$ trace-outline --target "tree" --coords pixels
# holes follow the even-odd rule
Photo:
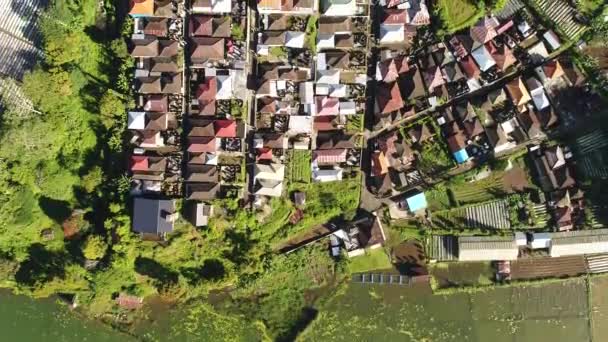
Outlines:
[[[103,180],[103,173],[102,169],[98,166],[96,166],[87,173],[82,179],[82,185],[87,193],[92,193]]]
[[[113,90],[109,90],[104,93],[101,99],[99,107],[102,122],[105,127],[109,129],[115,126],[117,122],[122,121],[125,111],[125,105],[122,100]]]
[[[105,254],[108,246],[102,236],[96,235],[89,235],[83,246],[83,254],[86,259],[93,260],[98,260],[102,258]]]

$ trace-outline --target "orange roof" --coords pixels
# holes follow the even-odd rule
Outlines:
[[[506,88],[514,104],[518,107],[524,105],[532,100],[521,78],[518,78],[513,80],[506,84]]]
[[[386,174],[388,171],[388,161],[383,151],[377,151],[372,154],[372,176],[376,176]]]
[[[560,63],[556,60],[552,60],[552,61],[547,62],[543,67],[545,75],[550,79],[552,79],[563,76],[565,74],[563,69]]]
[[[236,122],[231,120],[215,120],[214,123],[215,133],[216,137],[228,138],[232,138],[236,137]]]
[[[130,10],[129,14],[133,16],[154,16],[154,0],[130,0]]]

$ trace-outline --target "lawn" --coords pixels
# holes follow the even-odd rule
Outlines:
[[[437,341],[590,341],[585,283],[584,279],[569,279],[569,280],[514,286],[497,287],[469,293],[460,291],[447,295],[432,295],[424,288],[382,285],[352,284],[322,306],[317,317],[298,338],[303,341]]]
[[[477,3],[471,0],[439,0],[437,5],[438,5],[440,16],[444,24],[444,27],[451,33],[455,32],[467,27],[474,25],[477,20],[484,14],[484,4],[482,0]]]
[[[361,273],[380,270],[387,270],[393,268],[389,258],[384,249],[378,248],[379,249],[366,250],[365,254],[360,256],[352,257],[350,258],[349,269],[351,273]]]
[[[591,315],[591,333],[594,341],[602,341],[608,338],[608,327],[605,323],[608,319],[608,276],[604,275],[596,276],[589,279],[590,285],[589,287],[590,291]]]

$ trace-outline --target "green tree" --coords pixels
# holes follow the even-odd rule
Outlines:
[[[121,98],[112,90],[108,90],[102,97],[100,103],[99,108],[102,122],[105,127],[109,129],[115,126],[117,122],[118,122],[124,119],[125,105]]]
[[[92,260],[97,260],[103,258],[106,252],[108,246],[102,236],[96,235],[89,235],[86,240],[83,246],[83,254],[87,259]]]
[[[103,180],[103,173],[102,169],[98,166],[97,166],[92,169],[83,177],[81,182],[83,187],[87,193],[92,193]]]

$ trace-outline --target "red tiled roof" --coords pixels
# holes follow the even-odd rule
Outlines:
[[[543,68],[545,75],[550,79],[556,78],[564,75],[564,71],[559,61],[555,60],[551,60],[544,65]]]
[[[200,100],[214,100],[217,94],[217,81],[216,77],[205,77],[204,83],[199,84],[197,91],[197,98],[200,102]]]
[[[148,158],[145,156],[131,156],[130,165],[131,172],[132,171],[147,171],[149,168]]]
[[[215,133],[216,137],[228,138],[232,138],[236,137],[236,122],[232,120],[215,120],[214,123]]]
[[[336,164],[346,162],[346,158],[347,150],[345,149],[330,149],[328,150],[317,150],[313,151],[313,160],[317,161],[318,164]]]
[[[398,84],[397,82],[390,84],[381,84],[378,86],[377,101],[380,111],[382,114],[393,112],[402,108],[404,104]]]
[[[315,99],[317,110],[317,115],[335,115],[339,114],[339,100],[336,98],[332,98],[324,96],[316,96]]]
[[[460,62],[460,65],[463,71],[466,75],[468,79],[474,79],[478,78],[480,74],[480,70],[473,58],[469,55],[462,58]]]
[[[489,18],[485,18],[481,20],[473,27],[470,30],[471,37],[476,41],[480,43],[484,44],[496,37],[497,33],[495,29],[495,20]]]
[[[189,139],[188,152],[195,153],[203,153],[201,152],[211,153],[216,151],[216,142],[214,137],[194,137]]]
[[[407,14],[406,10],[394,9],[387,9],[384,14],[382,22],[382,24],[405,24],[407,21]]]
[[[313,127],[315,130],[320,131],[327,131],[336,130],[336,126],[334,125],[332,121],[337,117],[328,115],[327,116],[323,116],[317,117],[314,118]]]
[[[216,111],[216,101],[214,100],[199,100],[199,108],[200,112],[199,113],[200,115],[211,116],[215,115]]]
[[[272,160],[273,158],[273,156],[272,149],[268,148],[259,148],[258,150],[257,148],[257,153],[256,160]]]

